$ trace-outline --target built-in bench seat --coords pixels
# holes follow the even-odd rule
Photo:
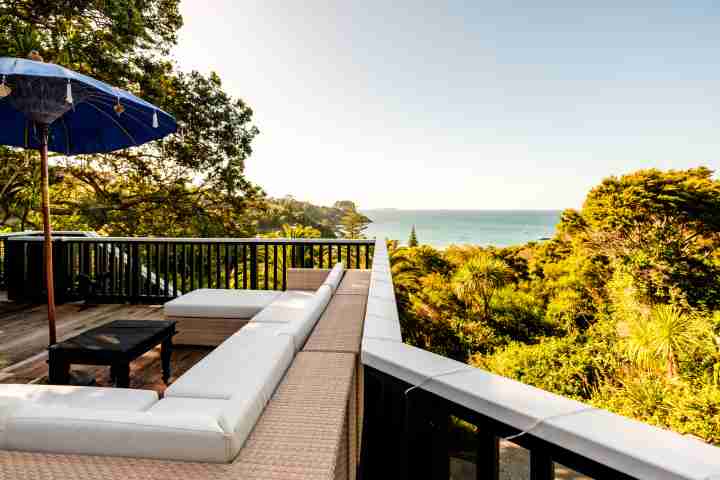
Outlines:
[[[298,352],[303,346],[341,281],[344,269],[339,263],[315,292],[256,292],[203,290],[182,302],[178,299],[165,310],[170,313],[195,314],[206,312],[221,314],[224,319],[244,316],[258,309],[249,324],[230,335],[213,351],[174,382],[165,392],[165,398],[159,401],[155,392],[83,387],[58,387],[10,386],[5,399],[0,388],[0,415],[3,419],[3,448],[14,450],[123,456],[206,462],[230,462],[236,457]],[[215,305],[208,310],[199,309],[201,297]],[[244,293],[251,300],[241,300]]]
[[[296,338],[307,333],[303,331],[304,323],[295,323],[307,317],[305,313],[306,308],[318,289],[324,285],[330,287],[330,296],[337,290],[344,275],[344,267],[339,263],[332,269],[288,269],[288,291],[258,290],[202,289],[193,291],[169,302],[164,305],[165,319],[177,321],[178,334],[174,339],[174,344],[183,345],[217,346],[249,322],[276,323],[288,323],[288,329],[297,328],[301,330],[291,332]]]
[[[164,314],[167,319],[177,321],[178,334],[174,339],[174,343],[180,345],[216,346],[246,324],[255,315],[280,297],[283,292],[268,290],[241,290],[197,289],[169,302],[164,305]]]

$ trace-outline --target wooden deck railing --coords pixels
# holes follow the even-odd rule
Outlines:
[[[348,268],[370,268],[374,245],[374,240],[242,238],[155,238],[109,237],[83,238],[57,236],[54,241],[54,260],[56,296],[60,302],[87,298],[98,303],[161,303],[189,291],[201,288],[242,289],[286,289],[287,267],[330,268],[335,262],[344,262]],[[42,238],[20,236],[8,239],[5,244],[7,263],[6,270],[8,296],[11,300],[20,301],[42,300],[43,296],[42,266],[41,262]]]
[[[476,478],[494,480],[500,477],[500,439],[506,439],[530,451],[530,478],[534,480],[550,480],[555,478],[554,468],[557,462],[593,478],[604,479],[688,479],[701,480],[720,479],[720,449],[697,440],[654,427],[499,376],[403,343],[394,292],[388,253],[383,241],[376,243],[364,327],[362,357],[364,385],[364,407],[361,458],[359,474],[361,480],[381,478],[406,479],[448,479],[450,472],[448,424],[451,415],[476,426],[475,445]]]

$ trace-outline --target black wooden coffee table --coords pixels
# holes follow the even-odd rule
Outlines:
[[[163,381],[167,383],[171,374],[170,363],[172,348],[172,338],[176,333],[176,321],[134,320],[116,320],[49,347],[49,383],[54,384],[68,384],[71,364],[106,365],[111,367],[111,375],[117,387],[129,387],[129,366],[132,361],[160,344],[163,375]]]

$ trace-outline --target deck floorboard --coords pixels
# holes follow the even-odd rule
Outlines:
[[[0,296],[0,361],[2,365],[0,372],[0,383],[45,383],[47,378],[47,356],[46,351],[48,339],[46,305],[20,305],[6,301]],[[57,330],[59,342],[90,329],[117,319],[139,319],[162,320],[162,306],[108,304],[104,305],[87,305],[80,303],[63,304],[57,307]],[[130,384],[131,388],[149,388],[162,392],[166,389],[161,377],[159,346],[131,363]],[[193,347],[175,347],[172,359],[172,380],[183,373],[210,352],[211,348]],[[92,366],[72,365],[73,372],[81,372],[85,375],[94,377],[97,385],[110,386],[109,368]]]

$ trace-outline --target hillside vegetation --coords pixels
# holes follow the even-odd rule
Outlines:
[[[394,248],[390,259],[406,342],[496,373],[637,419],[720,444],[720,183],[706,167],[682,171],[647,170],[605,180],[588,194],[581,211],[565,210],[554,237],[550,241],[500,249],[458,245],[441,252],[428,246]]]

